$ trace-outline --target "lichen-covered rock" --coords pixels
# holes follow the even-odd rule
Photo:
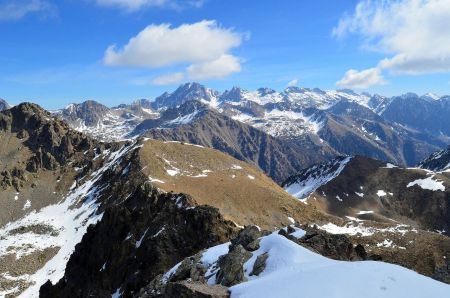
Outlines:
[[[367,260],[367,254],[363,246],[361,245],[354,247],[350,239],[346,235],[340,234],[331,234],[316,227],[302,226],[306,233],[302,238],[294,240],[299,244],[314,250],[327,257],[338,260]]]
[[[266,252],[257,257],[254,264],[252,271],[250,274],[250,275],[254,275],[258,276],[259,274],[263,272],[266,267],[266,262],[269,256],[270,255]]]
[[[194,282],[182,281],[175,283],[169,283],[166,287],[166,289],[162,297],[167,298],[171,298],[175,297],[180,298],[226,298],[230,297],[229,293],[227,288],[221,285],[209,285],[204,283]]]
[[[268,234],[269,233],[265,231],[261,231],[257,226],[246,226],[244,229],[239,232],[238,236],[231,241],[230,250],[233,250],[235,246],[242,245],[246,250],[250,251],[254,251],[258,249],[259,247],[259,243],[258,238],[259,238]]]
[[[216,278],[216,283],[226,286],[232,286],[242,282],[246,280],[244,273],[243,264],[253,255],[246,250],[241,244],[237,244],[237,245],[231,248],[229,253],[220,257],[218,261],[219,268]]]

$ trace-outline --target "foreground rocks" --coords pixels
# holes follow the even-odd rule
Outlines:
[[[207,247],[213,246],[227,241],[235,234],[236,228],[234,224],[223,219],[216,209],[208,206],[197,206],[189,196],[166,193],[161,193],[146,182],[122,205],[113,205],[107,208],[102,219],[95,227],[91,227],[71,257],[66,268],[65,277],[53,286],[49,282],[41,288],[40,297],[85,297],[89,296],[108,297],[119,290],[121,297],[132,297],[138,293],[140,289],[151,282],[159,274],[164,272],[184,258],[196,253]],[[186,269],[181,268],[178,278],[183,279],[187,276],[201,276],[190,266],[195,262],[187,262]],[[170,291],[181,290],[186,296],[192,289],[185,286],[178,285]]]

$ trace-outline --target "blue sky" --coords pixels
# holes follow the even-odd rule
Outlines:
[[[0,97],[12,103],[29,100],[51,109],[58,108],[72,102],[94,99],[111,106],[141,98],[153,98],[168,90],[173,90],[182,82],[196,80],[214,89],[223,90],[238,86],[248,89],[255,89],[262,86],[282,90],[290,83],[303,87],[318,87],[324,89],[349,88],[387,95],[394,95],[406,92],[449,94],[450,48],[449,36],[450,24],[450,6],[441,0],[420,1],[416,0],[385,1],[382,7],[371,1],[333,1],[205,0],[178,1],[172,0],[0,0]],[[411,20],[407,15],[421,12],[418,22],[424,32],[409,34],[417,20]],[[443,45],[429,49],[436,39]],[[439,31],[433,22],[436,18],[441,21]],[[154,39],[160,32],[165,39]],[[415,44],[412,50],[403,44]],[[115,44],[108,55],[106,50]],[[377,21],[384,20],[381,27]],[[129,43],[135,36],[135,43]]]

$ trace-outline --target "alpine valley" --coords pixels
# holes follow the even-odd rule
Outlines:
[[[450,292],[450,129],[450,96],[406,94],[392,97],[356,93],[350,90],[325,91],[318,89],[290,87],[281,92],[266,88],[248,91],[236,87],[220,93],[197,83],[187,83],[154,99],[140,99],[130,104],[108,107],[92,100],[71,104],[60,110],[47,111],[35,103],[27,102],[12,106],[0,98],[0,297],[215,297],[447,297]]]

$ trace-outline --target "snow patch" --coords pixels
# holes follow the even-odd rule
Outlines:
[[[422,188],[422,189],[434,191],[445,191],[445,186],[444,186],[442,181],[438,181],[433,179],[435,175],[422,179],[418,179],[414,181],[409,183],[406,188],[409,188],[416,185]]]
[[[378,190],[377,192],[377,196],[380,197],[386,196],[387,195],[385,191],[383,190]]]

